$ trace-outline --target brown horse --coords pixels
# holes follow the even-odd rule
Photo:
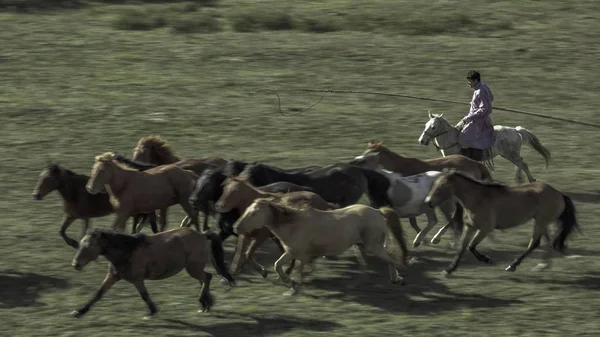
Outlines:
[[[50,164],[40,173],[38,181],[33,191],[32,195],[35,200],[41,200],[48,194],[55,190],[57,190],[63,200],[64,219],[59,232],[67,244],[74,248],[78,248],[78,242],[70,238],[66,233],[67,230],[75,220],[81,219],[84,223],[83,234],[89,229],[90,218],[102,217],[114,213],[114,209],[109,200],[109,195],[105,193],[97,194],[90,194],[86,189],[86,184],[90,176],[79,174],[57,164]],[[144,221],[147,215],[134,215],[132,230],[135,230],[137,224]],[[150,212],[150,219],[153,232],[157,233],[156,222],[153,212]]]
[[[228,161],[218,156],[211,156],[203,158],[189,159],[183,159],[175,153],[169,144],[159,136],[149,136],[140,138],[137,144],[133,150],[133,161],[158,165],[162,165],[173,164],[181,168],[193,171],[200,176],[204,170],[209,167],[223,167]]]
[[[306,203],[313,208],[323,210],[329,210],[339,208],[337,205],[327,202],[320,196],[314,193],[305,191],[301,191],[285,193],[272,193],[261,190],[253,186],[245,179],[238,177],[230,177],[225,180],[223,184],[223,193],[219,199],[215,204],[215,210],[220,213],[226,213],[235,210],[241,215],[257,198],[270,198],[288,204]],[[267,227],[264,226],[247,234],[238,237],[238,242],[232,263],[233,274],[236,275],[241,269],[246,261],[250,261],[255,270],[265,278],[267,277],[267,270],[254,259],[253,255],[256,249],[267,239],[273,235]],[[286,272],[290,273],[294,266],[294,261]],[[247,250],[243,253],[244,249],[247,245]],[[242,256],[244,253],[245,260]]]
[[[209,260],[212,260],[213,266],[219,274],[229,281],[230,285],[234,285],[234,278],[228,273],[224,260],[224,252],[220,239],[216,233],[208,232],[200,233],[188,228],[179,228],[148,236],[143,234],[129,235],[98,229],[87,234],[80,242],[79,249],[75,255],[71,265],[80,272],[85,265],[103,255],[110,263],[108,272],[102,284],[93,297],[81,308],[72,312],[73,316],[79,318],[86,314],[93,305],[117,282],[122,279],[134,285],[149,308],[151,316],[157,313],[157,309],[150,297],[144,283],[145,280],[160,280],[172,277],[185,268],[189,275],[198,280],[201,285],[201,291],[199,299],[203,312],[208,312],[213,304],[213,298],[210,292],[210,283],[213,275],[204,270]]]
[[[364,253],[371,253],[388,263],[391,283],[402,282],[402,278],[398,274],[397,268],[406,268],[406,247],[399,219],[395,212],[389,208],[377,209],[361,204],[356,204],[338,209],[325,211],[298,204],[294,206],[268,198],[261,198],[255,200],[245,211],[233,227],[238,234],[249,233],[264,226],[268,227],[284,245],[285,253],[275,262],[274,267],[281,280],[292,288],[283,295],[295,295],[298,291],[303,279],[303,269],[306,264],[312,264],[315,259],[321,256],[338,255],[354,246],[358,262],[365,278],[367,268]],[[294,282],[283,270],[281,266],[290,262],[297,258],[301,263],[299,269],[299,282]],[[385,249],[390,240],[400,247],[399,253],[394,257]]]
[[[110,201],[115,209],[117,216],[113,224],[113,228],[122,231],[129,216],[140,213],[148,213],[160,209],[162,214],[166,214],[166,208],[179,203],[187,214],[196,228],[200,231],[197,213],[193,211],[188,201],[194,186],[194,182],[199,177],[189,170],[185,170],[174,165],[164,165],[141,172],[125,166],[118,162],[113,160],[114,153],[108,152],[102,155],[96,156],[94,165],[86,188],[90,193],[95,194],[107,191],[110,196]],[[162,216],[161,221],[161,232],[166,229],[166,216]]]
[[[566,241],[574,229],[578,229],[574,206],[570,198],[548,184],[537,182],[512,187],[503,184],[479,181],[455,170],[446,171],[436,181],[424,202],[433,205],[451,195],[457,198],[461,204],[466,210],[470,220],[465,223],[467,229],[463,231],[461,248],[449,267],[444,270],[443,274],[448,275],[457,269],[458,264],[467,246],[479,261],[486,263],[491,263],[491,259],[487,256],[478,252],[477,245],[490,233],[496,229],[509,229],[523,224],[532,219],[534,220],[533,232],[528,246],[524,253],[515,259],[505,270],[510,271],[515,271],[525,257],[539,246],[542,236],[550,243],[548,227],[551,223],[557,221],[560,228],[558,234],[549,246],[543,260],[535,269],[540,270],[549,267],[552,248],[564,254]]]
[[[362,166],[380,166],[384,169],[406,176],[410,176],[430,171],[441,171],[445,168],[458,170],[467,174],[475,179],[487,181],[491,181],[492,177],[490,172],[486,166],[482,163],[461,155],[451,155],[444,157],[422,160],[417,158],[407,157],[403,156],[392,151],[383,145],[383,142],[369,142],[365,151],[359,156],[354,159],[350,164]],[[455,205],[457,206],[453,219],[448,219],[448,223],[444,226],[444,232],[452,226],[455,230],[456,236],[462,231],[462,225],[463,211],[459,205]],[[410,225],[417,233],[422,232],[415,218],[409,218]],[[440,241],[431,241],[435,244]]]

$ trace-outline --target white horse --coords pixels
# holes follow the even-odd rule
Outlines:
[[[515,128],[506,126],[496,125],[494,128],[494,136],[495,140],[492,149],[490,158],[484,158],[484,160],[490,160],[498,155],[503,157],[515,165],[515,180],[519,183],[523,182],[522,171],[526,174],[530,183],[536,181],[530,172],[528,166],[523,159],[520,154],[522,143],[525,142],[545,159],[545,168],[548,167],[551,156],[549,150],[545,148],[539,140],[531,131],[519,126]],[[418,141],[423,145],[427,145],[433,140],[433,144],[443,156],[454,154],[460,154],[461,147],[458,141],[460,131],[446,120],[442,117],[443,113],[439,115],[428,113],[430,119],[425,125],[425,127]]]

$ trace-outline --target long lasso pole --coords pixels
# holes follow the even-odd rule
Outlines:
[[[308,108],[292,116],[301,114],[309,110],[322,101],[325,96],[330,93],[337,94],[358,94],[375,95],[395,97],[400,97],[414,99],[429,101],[448,103],[453,104],[468,105],[468,103],[443,99],[430,98],[426,97],[405,94],[397,93],[388,93],[367,91],[355,90],[342,90],[320,89],[292,89],[283,91],[312,92],[323,93],[323,95],[318,102],[314,103]],[[507,108],[497,107],[494,106],[493,109],[496,110],[511,112],[526,115],[549,119],[575,124],[593,127],[596,128],[600,128],[599,124],[590,123],[576,120],[546,115],[542,114]],[[273,93],[277,96],[279,104],[279,113],[285,116],[281,110],[281,105],[280,98],[276,91],[269,89],[261,89],[256,92],[264,91],[268,91]]]

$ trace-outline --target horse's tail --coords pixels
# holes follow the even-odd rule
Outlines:
[[[543,146],[539,139],[533,133],[527,129],[520,126],[518,126],[514,129],[520,134],[522,138],[526,143],[543,157],[545,161],[545,168],[548,168],[551,157],[551,153],[547,148]]]
[[[386,219],[386,223],[394,238],[398,242],[396,242],[400,249],[400,253],[399,260],[402,265],[406,266],[406,262],[408,251],[404,236],[404,233],[402,228],[401,223],[397,214],[392,208],[386,206],[378,209],[383,214]]]
[[[211,232],[205,232],[206,237],[210,240],[211,244],[211,249],[213,257],[213,265],[216,271],[223,277],[232,285],[235,285],[235,280],[229,272],[225,263],[224,250],[222,245],[222,241],[220,237],[217,233]]]
[[[580,231],[579,226],[577,222],[576,215],[576,210],[574,205],[570,197],[563,194],[563,198],[565,203],[565,207],[558,219],[559,227],[560,227],[559,232],[555,238],[552,243],[554,249],[558,251],[564,255],[566,246],[565,243],[567,239],[573,231],[574,228]]]

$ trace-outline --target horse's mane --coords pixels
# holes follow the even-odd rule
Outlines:
[[[511,186],[502,183],[496,182],[483,181],[475,179],[459,171],[456,171],[451,174],[459,176],[473,183],[481,186],[494,188],[499,189],[505,191],[511,188],[509,187]]]
[[[101,241],[106,242],[114,250],[110,250],[110,253],[116,258],[121,261],[127,261],[135,249],[148,243],[146,235],[140,233],[133,235],[117,232],[107,229],[99,228],[91,231],[90,234],[99,236]]]
[[[159,136],[146,136],[141,138],[140,138],[136,146],[135,150],[141,150],[145,148],[151,148],[162,158],[167,157],[171,157],[180,158],[174,151],[171,146],[167,142],[167,141],[163,139]]]
[[[138,172],[138,170],[129,166],[124,163],[121,162],[114,159],[115,153],[111,152],[106,152],[104,153],[96,156],[95,159],[96,162],[107,162],[112,163],[118,167],[123,169],[125,170],[134,171]]]
[[[250,164],[242,161],[236,160],[229,160],[225,165],[222,170],[224,175],[231,177],[240,175]],[[239,169],[243,167],[243,169]]]
[[[64,167],[57,163],[49,163],[47,164],[46,165],[46,170],[47,168],[50,172],[57,171],[63,173],[69,176],[81,176],[81,174],[78,174],[71,170],[65,167]]]
[[[284,195],[284,193],[276,193],[263,191],[258,188],[250,183],[248,177],[233,176],[227,177],[223,183],[223,187],[232,182],[237,182],[243,184],[254,191],[258,194],[265,195],[267,195],[278,198]]]
[[[305,212],[310,209],[310,202],[308,201],[297,202],[292,204],[288,200],[284,198],[277,200],[270,198],[261,198],[254,201],[263,200],[267,201],[273,213],[274,217],[274,225],[278,226],[287,224],[299,217],[301,213]]]

